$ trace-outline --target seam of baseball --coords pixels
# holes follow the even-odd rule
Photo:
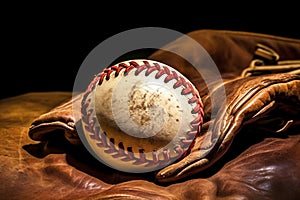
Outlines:
[[[152,66],[148,61],[144,60],[142,65],[141,65],[134,61],[130,61],[128,66],[124,61],[111,67],[106,68],[100,73],[96,75],[87,88],[83,97],[81,111],[83,116],[82,119],[86,124],[85,129],[91,133],[90,138],[94,140],[98,141],[97,146],[101,148],[107,148],[104,152],[108,154],[113,154],[112,157],[117,158],[122,158],[121,161],[131,161],[135,160],[134,165],[138,165],[147,163],[146,168],[155,165],[163,165],[171,159],[168,151],[164,149],[163,154],[164,160],[159,160],[157,152],[153,150],[152,154],[153,160],[147,159],[144,152],[144,149],[139,149],[139,157],[135,156],[132,150],[132,147],[125,148],[122,142],[119,143],[117,149],[114,138],[108,138],[105,132],[100,133],[99,127],[95,126],[96,117],[90,118],[93,110],[87,110],[91,100],[86,97],[95,89],[96,85],[100,85],[103,83],[104,79],[109,80],[114,71],[116,78],[123,69],[125,77],[131,70],[135,69],[135,75],[138,76],[141,72],[145,71],[145,76],[147,76],[155,71],[157,71],[154,78],[158,79],[165,75],[164,82],[168,82],[175,79],[177,81],[173,85],[174,89],[181,86],[185,87],[181,90],[181,95],[185,95],[192,94],[192,98],[190,98],[188,102],[189,104],[196,103],[196,105],[191,112],[193,114],[198,114],[194,120],[190,122],[191,130],[186,133],[186,137],[180,141],[184,144],[174,148],[178,155],[182,155],[178,159],[186,155],[187,153],[193,145],[194,138],[200,133],[201,124],[203,123],[203,105],[198,92],[192,85],[174,71],[170,71],[166,66],[163,66],[154,61]],[[127,153],[124,151],[127,150]]]

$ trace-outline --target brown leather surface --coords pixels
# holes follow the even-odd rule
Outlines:
[[[227,145],[217,145],[215,151],[207,159],[214,161],[208,169],[199,164],[189,173],[177,180],[176,177],[170,176],[170,182],[159,182],[155,173],[139,174],[129,174],[116,171],[97,162],[78,141],[76,137],[75,123],[68,103],[61,104],[71,99],[71,92],[58,92],[30,93],[6,99],[0,100],[0,132],[1,136],[0,173],[1,184],[0,189],[0,195],[2,199],[176,199],[180,200],[197,199],[297,199],[300,195],[300,156],[299,111],[300,87],[299,76],[289,75],[268,75],[261,77],[251,77],[243,79],[231,80],[224,85],[228,101],[224,108],[221,99],[218,103],[220,110],[215,116],[210,116],[210,103],[209,98],[212,94],[205,89],[201,92],[206,108],[206,114],[205,125],[214,123],[214,130],[225,137],[220,141]],[[205,30],[194,32],[190,34],[206,48],[216,63],[222,75],[229,74],[234,78],[238,76],[244,67],[248,65],[253,56],[253,51],[257,42],[267,44],[276,50],[280,55],[282,59],[299,59],[300,44],[298,40],[255,34],[250,34],[226,31],[217,31]],[[158,51],[149,57],[176,67],[190,77],[200,89],[204,82],[198,76],[194,76],[192,67],[182,59],[163,51]],[[293,119],[292,125],[288,129],[281,132],[275,132],[283,126],[278,122],[286,122]],[[181,52],[188,53],[198,59],[182,42]],[[171,169],[184,169],[184,162],[176,167],[176,163]],[[258,87],[267,79],[268,87]],[[31,125],[38,128],[32,132],[28,132]],[[257,88],[255,95],[249,96],[253,88]],[[234,117],[233,124],[230,117]],[[195,147],[194,151],[200,150]],[[229,131],[225,128],[231,127]]]
[[[0,177],[2,183],[0,189],[1,199],[100,199],[111,197],[115,199],[119,196],[125,198],[140,199],[213,199],[217,197],[221,199],[239,199],[245,197],[249,199],[297,199],[300,194],[300,136],[296,134],[285,138],[264,137],[264,135],[245,130],[235,141],[233,146],[236,152],[229,151],[228,156],[221,161],[214,170],[175,184],[163,185],[154,182],[151,175],[144,177],[137,177],[115,172],[110,169],[95,162],[83,149],[74,147],[67,143],[53,144],[49,142],[38,142],[31,140],[28,136],[28,127],[34,118],[70,97],[70,93],[53,92],[45,93],[31,93],[7,99],[1,100],[0,105],[1,114],[0,127],[1,138]],[[38,156],[36,152],[44,152]]]
[[[257,33],[223,30],[208,30],[196,30],[187,34],[188,37],[198,42],[205,50],[213,60],[222,74],[230,72],[235,74],[236,76],[239,75],[244,67],[248,66],[253,57],[253,53],[257,44],[259,43],[267,46],[271,48],[279,54],[281,60],[287,60],[299,58],[299,52],[300,40],[298,39],[288,38],[264,34]],[[185,74],[190,77],[191,75],[190,71],[191,65],[180,56],[162,50],[158,50],[148,57],[162,62],[174,67]],[[185,57],[198,63],[204,62],[200,59],[202,55],[197,54],[198,52],[193,52],[193,44],[189,40],[184,37],[182,37],[165,46],[164,48],[170,51],[177,52],[181,52],[179,53]],[[185,69],[189,72],[188,73],[184,73]]]

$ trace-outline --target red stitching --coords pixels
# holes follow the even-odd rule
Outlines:
[[[145,156],[144,149],[140,149],[139,152],[139,154],[140,158],[138,159],[136,159],[136,161],[132,164],[136,165],[140,165],[145,163],[148,162]]]
[[[124,146],[122,142],[120,142],[118,146],[118,149],[116,149],[117,153],[118,154],[111,155],[115,158],[126,156],[124,149]]]
[[[106,141],[105,139],[108,137],[104,138],[103,136],[103,140],[105,140],[105,142],[107,146],[109,149],[104,150],[105,153],[110,154],[115,153],[117,150],[115,146],[114,138],[110,138],[109,141]]]
[[[102,132],[100,137],[100,134],[99,136],[99,140],[96,140],[100,142],[97,143],[97,146],[104,148],[108,147],[109,145],[107,143],[106,137],[107,139],[107,137],[105,132]],[[97,135],[99,134],[95,133],[93,133]]]
[[[93,110],[88,110],[91,101],[88,97],[98,83],[99,86],[103,83],[104,79],[109,80],[113,72],[115,72],[115,77],[119,76],[119,75],[123,69],[125,77],[132,69],[136,69],[134,74],[137,75],[145,71],[145,76],[148,76],[156,70],[155,78],[157,79],[165,75],[164,82],[168,82],[172,80],[176,80],[172,87],[175,89],[181,86],[185,87],[181,91],[182,95],[192,94],[193,96],[188,100],[188,104],[197,103],[190,113],[199,115],[191,122],[192,129],[186,133],[186,137],[181,140],[184,145],[175,147],[174,150],[181,155],[179,159],[183,158],[189,151],[193,145],[194,139],[200,132],[200,126],[203,122],[203,105],[198,93],[189,82],[188,82],[174,71],[170,71],[166,66],[162,66],[155,61],[152,66],[148,61],[144,61],[141,65],[134,61],[130,61],[129,65],[125,63],[121,63],[105,69],[92,80],[84,94],[82,104],[81,112],[83,116],[82,121],[86,123],[85,129],[90,133],[90,138],[97,141],[96,145],[102,148],[106,148],[105,152],[112,155],[115,158],[122,158],[121,160],[125,162],[134,161],[133,165],[139,165],[148,163],[144,166],[149,167],[155,165],[161,166],[170,161],[170,156],[168,151],[164,150],[163,153],[164,160],[159,160],[157,152],[154,150],[152,153],[152,160],[147,159],[145,155],[144,149],[139,149],[138,157],[135,156],[132,150],[132,147],[127,147],[127,151],[126,153],[124,145],[121,141],[116,148],[114,138],[108,138],[105,132],[100,133],[100,129],[95,127],[95,122],[96,118],[90,119],[91,114]]]
[[[128,147],[127,149],[127,153],[128,151],[127,157],[126,157],[120,160],[127,162],[127,161],[131,161],[136,159],[134,156],[134,155],[132,151],[132,147]]]

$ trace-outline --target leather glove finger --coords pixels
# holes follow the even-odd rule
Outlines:
[[[168,166],[157,173],[157,179],[162,182],[166,182],[178,180],[191,175],[202,171],[213,164],[221,158],[230,147],[234,138],[245,124],[250,124],[267,129],[273,133],[285,132],[286,130],[291,129],[295,126],[299,125],[300,121],[299,115],[300,111],[299,107],[300,103],[300,76],[296,75],[282,74],[268,75],[256,77],[250,77],[239,79],[224,84],[224,86],[228,96],[224,97],[219,97],[214,109],[218,110],[216,116],[212,116],[212,128],[205,132],[203,132],[195,139],[195,143],[188,155],[177,163]],[[204,100],[204,107],[209,105],[210,99]],[[217,88],[215,94],[219,93]],[[227,102],[224,104],[225,97]]]

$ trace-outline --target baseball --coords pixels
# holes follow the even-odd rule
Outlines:
[[[197,90],[193,84],[177,70],[163,63],[152,60],[144,59],[136,59],[132,60],[128,60],[106,68],[94,77],[84,94],[82,102],[82,120],[83,135],[81,135],[87,148],[98,160],[111,167],[117,170],[134,173],[140,173],[158,170],[170,164],[183,157],[190,148],[193,143],[194,138],[199,134],[202,123],[203,111],[203,105],[201,99]]]

